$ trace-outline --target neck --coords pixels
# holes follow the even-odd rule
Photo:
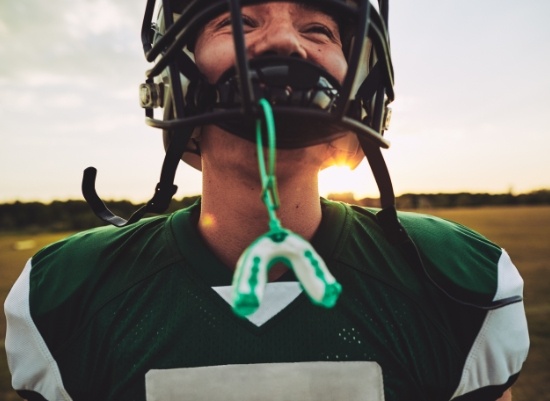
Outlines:
[[[260,199],[261,187],[259,177],[231,177],[231,172],[225,171],[221,174],[203,169],[203,192],[199,225],[199,231],[219,259],[230,268],[234,269],[240,255],[257,237],[267,232],[269,219],[266,208]],[[321,221],[321,210],[317,182],[317,171],[310,174],[291,174],[278,176],[278,183],[280,206],[276,213],[283,226],[308,240],[312,238]],[[286,270],[280,267],[271,269],[269,279],[274,279]]]

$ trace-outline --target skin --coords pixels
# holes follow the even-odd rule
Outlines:
[[[233,270],[240,255],[253,240],[267,231],[267,213],[260,199],[261,188],[257,164],[256,145],[226,132],[215,126],[205,126],[200,137],[202,162],[203,190],[199,229],[203,237],[220,260]],[[279,2],[243,7],[243,17],[247,54],[249,58],[271,55],[295,56],[312,61],[324,68],[342,83],[348,66],[343,53],[337,24],[330,16],[299,4]],[[327,161],[338,157],[338,149],[332,144],[328,143],[301,149],[277,150],[277,179],[281,204],[277,214],[283,225],[309,240],[313,236],[321,221],[318,185],[318,173]],[[220,75],[235,64],[234,46],[228,12],[209,22],[198,35],[195,47],[195,60],[199,68],[211,83],[216,82]],[[287,269],[283,266],[276,266],[271,269],[269,279],[274,281]],[[512,401],[511,388],[497,401]]]
[[[257,164],[256,145],[226,132],[215,126],[208,126],[203,129],[200,140],[203,177],[203,194],[199,230],[214,252],[229,268],[233,269],[240,255],[255,238],[267,231],[267,213],[260,199],[261,188]],[[251,58],[272,54],[299,57],[312,61],[322,66],[337,79],[342,81],[348,67],[343,53],[337,24],[331,17],[321,12],[293,3],[267,3],[243,8],[243,17],[247,55]],[[277,176],[281,205],[277,213],[283,225],[310,240],[321,221],[317,174],[326,161],[337,156],[335,147],[328,143],[300,149],[277,151]],[[221,74],[235,63],[234,48],[228,12],[209,22],[198,35],[195,47],[195,59],[198,67],[210,82],[215,82]],[[280,266],[270,271],[270,280],[277,278],[286,270]]]
[[[502,397],[497,400],[498,401],[512,401],[512,393],[511,389],[508,389],[503,395]]]
[[[271,54],[300,57],[315,62],[323,67],[338,80],[342,81],[347,70],[347,63],[343,54],[338,25],[331,17],[319,11],[307,8],[303,5],[291,3],[267,3],[259,5],[244,7],[242,12],[248,58],[253,58]],[[228,68],[234,65],[234,51],[232,33],[228,13],[224,13],[208,23],[199,35],[195,47],[195,56],[197,65],[212,84]]]

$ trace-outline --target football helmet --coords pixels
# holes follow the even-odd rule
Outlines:
[[[200,170],[200,149],[193,136],[203,125],[216,124],[228,132],[255,142],[255,121],[263,117],[257,101],[265,97],[271,104],[277,125],[277,148],[299,148],[330,141],[350,132],[355,134],[370,164],[381,192],[382,207],[394,205],[393,189],[379,148],[389,148],[389,143],[383,136],[391,114],[388,105],[394,98],[393,76],[388,29],[388,0],[380,0],[374,5],[368,0],[299,0],[299,2],[321,10],[334,18],[338,23],[348,66],[345,78],[340,82],[321,67],[303,58],[272,55],[248,59],[240,7],[263,2],[258,0],[147,0],[141,35],[145,57],[153,65],[146,73],[146,80],[140,87],[140,102],[145,111],[147,125],[163,130],[166,155],[154,197],[127,221],[112,214],[95,193],[95,169],[90,168],[85,171],[83,190],[85,197],[100,218],[118,226],[136,221],[148,212],[163,213],[177,188],[172,182],[180,158]],[[209,83],[199,70],[194,60],[193,49],[197,34],[206,23],[224,12],[230,12],[233,39],[235,46],[235,65],[224,73],[215,84]],[[155,109],[162,109],[162,119],[155,116]]]

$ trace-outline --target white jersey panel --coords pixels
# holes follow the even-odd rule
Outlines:
[[[335,400],[356,401],[384,401],[383,377],[381,367],[375,362],[300,362],[293,363],[245,364],[159,370],[150,370],[146,375],[146,401],[179,401],[183,400],[204,401],[218,400],[231,401],[284,401],[288,400],[311,401],[331,401]]]
[[[61,400],[70,401],[71,397],[64,388],[60,372],[57,364],[40,334],[31,317],[29,301],[30,287],[30,275],[32,268],[32,260],[30,259],[9,293],[4,305],[7,323],[5,346],[8,359],[8,363],[12,377],[12,387],[17,390],[27,390],[36,392],[49,400]]]
[[[527,356],[529,345],[528,331],[523,302],[517,302],[488,312],[486,318],[466,360],[460,383],[452,398],[453,399],[483,387],[505,384],[511,376],[519,372]],[[498,287],[493,301],[516,295],[523,295],[523,281],[507,253],[503,250],[498,263]]]
[[[290,282],[277,282],[267,283],[262,303],[256,312],[246,317],[249,321],[259,327],[264,324],[284,309],[295,299],[301,294],[303,290],[298,282],[288,281]],[[211,287],[230,305],[232,305],[232,292],[233,290],[231,286],[221,286],[219,287]]]

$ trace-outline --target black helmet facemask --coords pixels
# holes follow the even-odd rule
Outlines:
[[[146,82],[140,86],[140,102],[145,111],[147,124],[163,130],[167,152],[154,197],[127,221],[112,214],[98,197],[94,188],[96,171],[92,167],[86,170],[83,185],[84,195],[99,217],[119,227],[137,221],[147,212],[164,213],[177,187],[172,183],[179,160],[187,153],[199,154],[200,150],[193,145],[193,132],[203,126],[214,124],[235,135],[253,141],[255,120],[262,117],[258,102],[261,97],[270,101],[277,125],[277,148],[299,148],[331,141],[346,132],[355,133],[370,164],[380,189],[382,208],[394,206],[393,188],[379,148],[389,148],[389,142],[383,137],[390,115],[388,105],[393,99],[393,72],[389,49],[389,38],[387,30],[387,0],[379,0],[378,10],[367,0],[300,0],[300,2],[319,8],[339,21],[345,21],[345,30],[342,34],[348,69],[342,84],[320,66],[301,58],[271,55],[247,60],[241,6],[262,3],[257,0],[148,0],[142,28],[142,41],[146,59],[155,64],[146,74]],[[198,32],[207,22],[225,12],[230,12],[235,52],[235,65],[223,74],[215,84],[209,84],[197,68],[191,51]],[[155,108],[164,108],[163,119],[155,118]],[[155,19],[155,8],[160,9]]]
[[[341,86],[335,79],[320,67],[306,60],[292,57],[276,56],[255,58],[248,63],[251,87],[254,99],[267,99],[275,110],[277,123],[277,147],[282,148],[298,148],[326,142],[340,135],[342,131],[349,130],[344,124],[339,124],[330,117],[330,113],[336,109]],[[225,110],[239,110],[243,104],[236,67],[232,67],[221,76],[216,84],[210,85],[203,78],[189,84],[186,97],[189,114],[202,114],[208,112],[221,112]],[[224,130],[248,140],[255,141],[255,119],[243,118],[240,113],[234,117],[216,123]]]

